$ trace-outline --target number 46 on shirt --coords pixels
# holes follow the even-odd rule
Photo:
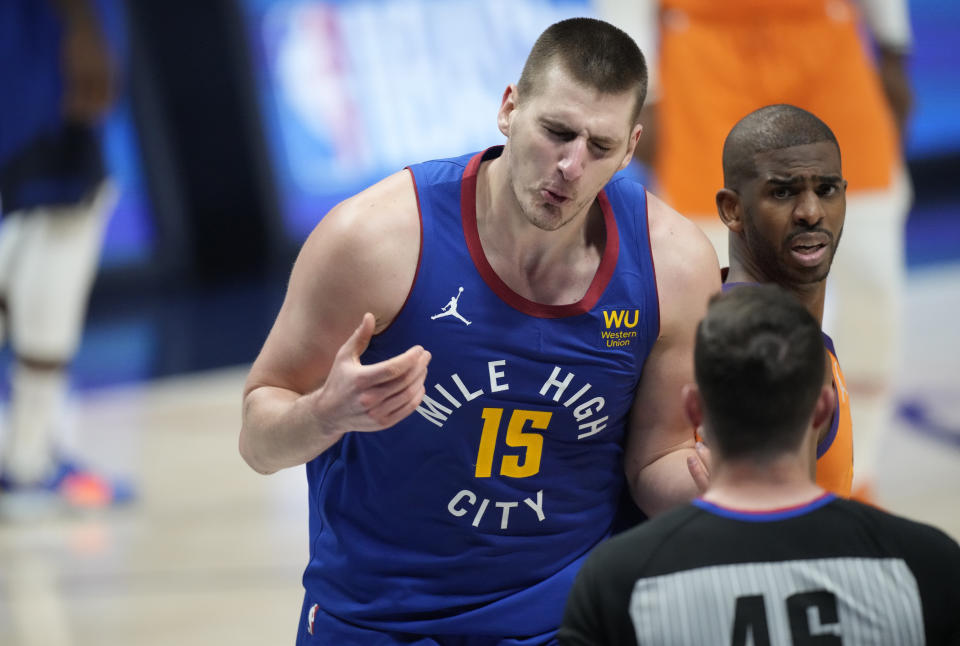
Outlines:
[[[840,646],[842,642],[836,596],[831,592],[821,589],[802,592],[791,595],[785,601],[792,646]],[[731,646],[771,646],[771,641],[765,599],[763,595],[740,596],[736,600],[734,624],[732,632]]]

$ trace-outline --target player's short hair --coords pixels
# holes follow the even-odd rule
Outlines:
[[[694,356],[695,377],[702,396],[713,442],[724,457],[769,456],[796,449],[802,441],[824,381],[826,365],[824,342],[819,324],[794,296],[774,283],[736,286],[712,298],[706,315],[697,328]]]
[[[646,97],[648,76],[644,56],[632,38],[620,29],[608,23],[597,19],[581,17],[567,19],[551,25],[539,36],[526,60],[518,83],[519,97],[534,95],[546,69],[557,60],[578,82],[586,84],[602,92],[616,94],[633,89],[636,93],[636,102],[632,119],[635,124]]]
[[[825,122],[810,112],[789,104],[775,104],[755,110],[738,121],[725,139],[722,154],[722,160],[725,188],[736,190],[744,182],[756,176],[755,155],[764,152],[820,142],[831,142],[836,146],[839,155],[839,146],[835,135]]]

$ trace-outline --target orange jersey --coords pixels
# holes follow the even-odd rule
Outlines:
[[[816,482],[820,486],[829,491],[843,497],[849,497],[851,493],[853,474],[853,436],[849,397],[832,339],[825,332],[823,336],[831,361],[836,404],[830,430],[827,435],[817,446]]]
[[[654,167],[660,195],[684,215],[716,218],[715,193],[723,184],[720,160],[724,138],[737,121],[747,114],[766,105],[789,102],[822,118],[838,137],[845,179],[849,181],[849,191],[887,188],[901,158],[896,127],[872,61],[858,29],[860,15],[850,0],[661,0],[660,65],[661,94],[657,122],[658,142]]]

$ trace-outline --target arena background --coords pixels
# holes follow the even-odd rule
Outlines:
[[[236,449],[242,381],[276,314],[296,249],[316,222],[339,200],[409,163],[482,148],[502,141],[494,116],[505,84],[514,80],[536,35],[557,18],[593,13],[589,3],[575,0],[366,0],[362,1],[216,0],[194,3],[141,0],[117,6],[110,27],[126,33],[129,82],[107,125],[106,152],[123,194],[111,222],[80,353],[73,367],[69,438],[90,463],[136,482],[140,496],[135,506],[107,513],[28,524],[0,524],[0,643],[13,645],[212,644],[292,643],[301,597],[299,580],[307,552],[305,479],[301,468],[263,478],[244,465]],[[960,55],[953,46],[960,5],[936,0],[910,0],[916,46],[910,63],[916,101],[906,150],[917,199],[905,228],[909,275],[897,427],[882,441],[880,501],[892,511],[936,524],[960,539],[960,339],[954,322],[960,317],[960,125]],[[0,368],[6,373],[10,350],[1,351]],[[0,383],[0,408],[9,394],[6,381]],[[642,167],[628,170],[644,179]]]

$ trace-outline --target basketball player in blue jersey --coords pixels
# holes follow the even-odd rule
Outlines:
[[[306,463],[310,506],[310,559],[303,578],[306,591],[298,633],[298,644],[534,645],[554,643],[566,595],[584,556],[610,533],[624,475],[638,507],[652,516],[697,494],[685,460],[695,452],[692,428],[683,416],[679,392],[691,377],[693,329],[720,285],[717,257],[701,231],[635,183],[612,176],[629,163],[642,130],[638,118],[646,88],[643,55],[629,37],[607,23],[581,17],[551,25],[535,43],[518,83],[507,86],[496,118],[506,144],[456,158],[413,165],[336,206],[314,229],[296,261],[283,305],[246,382],[239,450],[251,467],[263,474]]]

